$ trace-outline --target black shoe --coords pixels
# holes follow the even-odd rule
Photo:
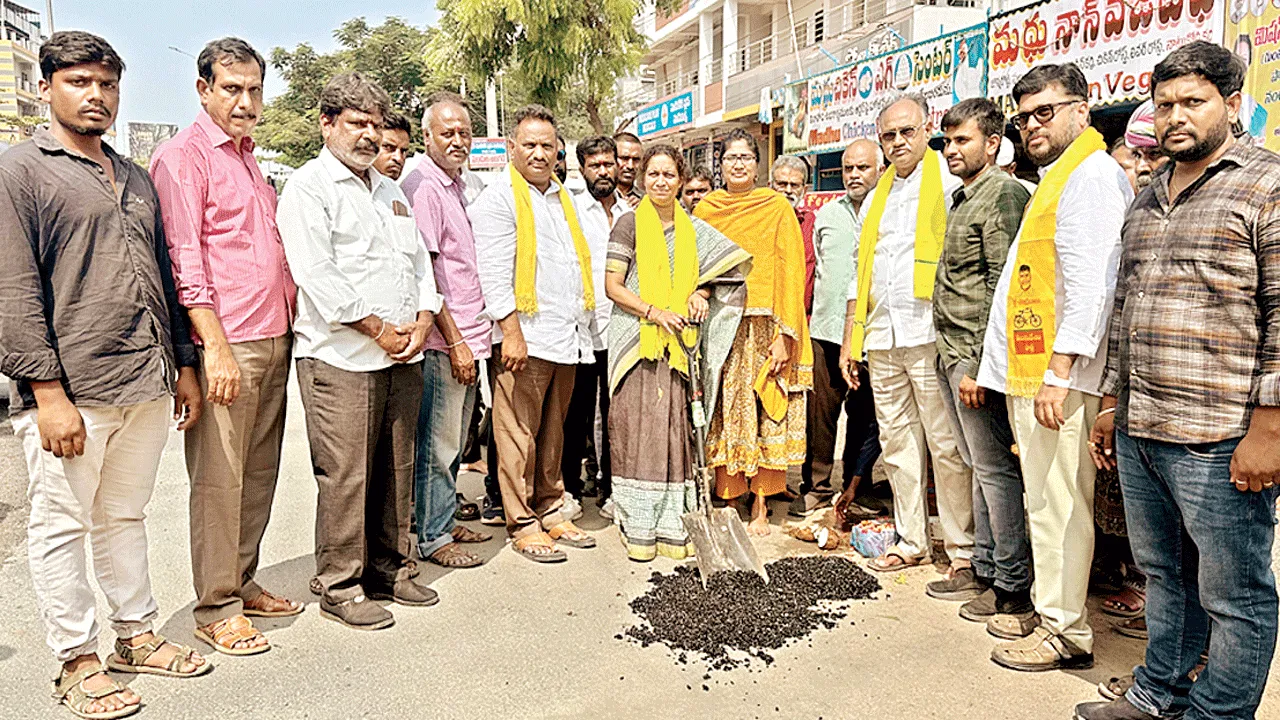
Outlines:
[[[997,613],[996,606],[996,596],[994,587],[989,587],[976,597],[962,605],[959,610],[960,617],[971,622],[985,623]]]
[[[322,617],[338,622],[350,628],[361,630],[377,630],[391,627],[394,623],[394,617],[390,612],[368,599],[363,594],[352,599],[339,602],[332,602],[326,597],[322,597],[320,603],[320,613]]]
[[[1028,589],[1017,591],[1007,591],[994,586],[996,614],[1022,615],[1034,612],[1035,608]]]
[[[506,524],[505,514],[502,505],[491,504],[490,498],[485,497],[480,520],[483,525],[494,526],[501,526]]]
[[[1074,720],[1150,720],[1154,717],[1134,707],[1126,698],[1122,696],[1112,701],[1106,702],[1090,702],[1077,705],[1074,710]]]
[[[964,567],[953,572],[949,578],[931,582],[926,585],[926,594],[937,599],[951,601],[968,601],[980,596],[990,585],[990,581],[977,577],[972,567]]]
[[[393,586],[366,584],[366,592],[370,598],[378,600],[390,600],[400,605],[416,607],[424,607],[437,604],[439,600],[437,593],[429,588],[408,579],[404,579],[396,582]]]

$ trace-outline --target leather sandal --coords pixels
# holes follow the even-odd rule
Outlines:
[[[542,563],[555,563],[567,561],[567,555],[556,547],[555,541],[545,532],[539,533],[533,533],[513,539],[513,546],[515,550],[525,557],[535,562]],[[542,553],[534,549],[542,549]]]
[[[249,619],[242,615],[237,615],[195,628],[194,633],[196,638],[208,644],[221,653],[234,656],[246,656],[260,654],[270,650],[270,644],[241,647],[236,647],[237,643],[264,637],[260,631],[254,627]]]
[[[565,521],[547,530],[548,535],[557,542],[576,549],[589,549],[597,546],[596,540],[584,532],[570,521]]]
[[[89,705],[115,694],[125,691],[126,687],[108,676],[109,684],[96,690],[88,690],[83,687],[84,680],[99,674],[106,675],[106,668],[100,663],[96,662],[85,666],[73,673],[67,674],[63,671],[54,679],[52,697],[78,717],[88,720],[113,720],[132,715],[140,710],[140,703],[129,704],[119,709],[92,711],[87,710]]]
[[[451,534],[454,541],[460,543],[483,543],[493,539],[492,535],[488,533],[474,531],[464,526],[458,525],[453,530]]]
[[[303,612],[304,608],[302,604],[274,594],[264,589],[260,594],[251,601],[243,601],[243,615],[247,617],[284,617],[295,616]],[[286,605],[288,609],[278,610],[270,610],[265,607],[267,602]]]
[[[457,542],[451,542],[439,548],[428,557],[429,561],[440,566],[452,569],[476,567],[483,564],[483,559],[462,549]]]
[[[196,664],[197,652],[190,647],[170,642],[160,635],[153,633],[151,640],[137,646],[128,645],[118,637],[115,643],[115,653],[108,657],[106,664],[112,670],[126,673],[151,674],[179,678],[188,678],[202,675],[212,670],[212,665],[206,658],[201,664]],[[167,644],[171,646],[177,651],[165,666],[146,665],[145,661]],[[190,663],[196,666],[194,670],[187,672],[181,670],[184,663]]]

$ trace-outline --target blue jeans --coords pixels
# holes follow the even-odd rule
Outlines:
[[[447,352],[427,350],[423,361],[424,378],[422,399],[419,413],[414,476],[415,523],[417,529],[419,557],[426,558],[452,541],[451,533],[455,525],[454,514],[457,508],[456,483],[462,450],[478,391],[478,385],[462,385],[453,378],[450,358]]]
[[[1277,641],[1277,591],[1270,565],[1274,535],[1276,488],[1256,493],[1238,491],[1230,481],[1230,462],[1239,439],[1199,445],[1180,445],[1131,437],[1117,430],[1115,440],[1129,536],[1137,566],[1147,575],[1146,618],[1150,635],[1144,664],[1135,669],[1135,685],[1126,695],[1134,706],[1151,715],[1199,720],[1254,717],[1260,702]],[[1194,684],[1187,678],[1204,648],[1212,622],[1208,667]]]
[[[1011,592],[1028,590],[1031,584],[1031,560],[1023,497],[1024,489],[1018,458],[1012,453],[1013,437],[1005,396],[989,389],[985,391],[985,403],[980,409],[972,409],[964,405],[959,396],[959,387],[965,371],[958,365],[946,371],[939,356],[937,370],[938,381],[963,461],[973,472],[974,553],[972,559],[974,570],[979,577],[992,580],[1000,589]]]

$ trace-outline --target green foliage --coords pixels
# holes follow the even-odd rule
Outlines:
[[[27,116],[4,112],[0,112],[0,132],[14,132],[29,135],[39,126],[48,122],[46,118],[35,116]]]

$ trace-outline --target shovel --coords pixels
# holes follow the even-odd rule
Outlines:
[[[698,505],[694,511],[685,513],[681,517],[682,523],[695,547],[695,557],[704,588],[713,573],[723,571],[744,571],[757,573],[768,583],[768,574],[757,554],[743,522],[734,508],[713,508],[711,500],[712,471],[707,466],[706,452],[707,416],[704,400],[699,343],[700,334],[696,324],[691,324],[695,331],[693,344],[687,344],[685,333],[677,333],[687,358],[690,390],[690,408],[694,445],[694,475],[698,493]]]

